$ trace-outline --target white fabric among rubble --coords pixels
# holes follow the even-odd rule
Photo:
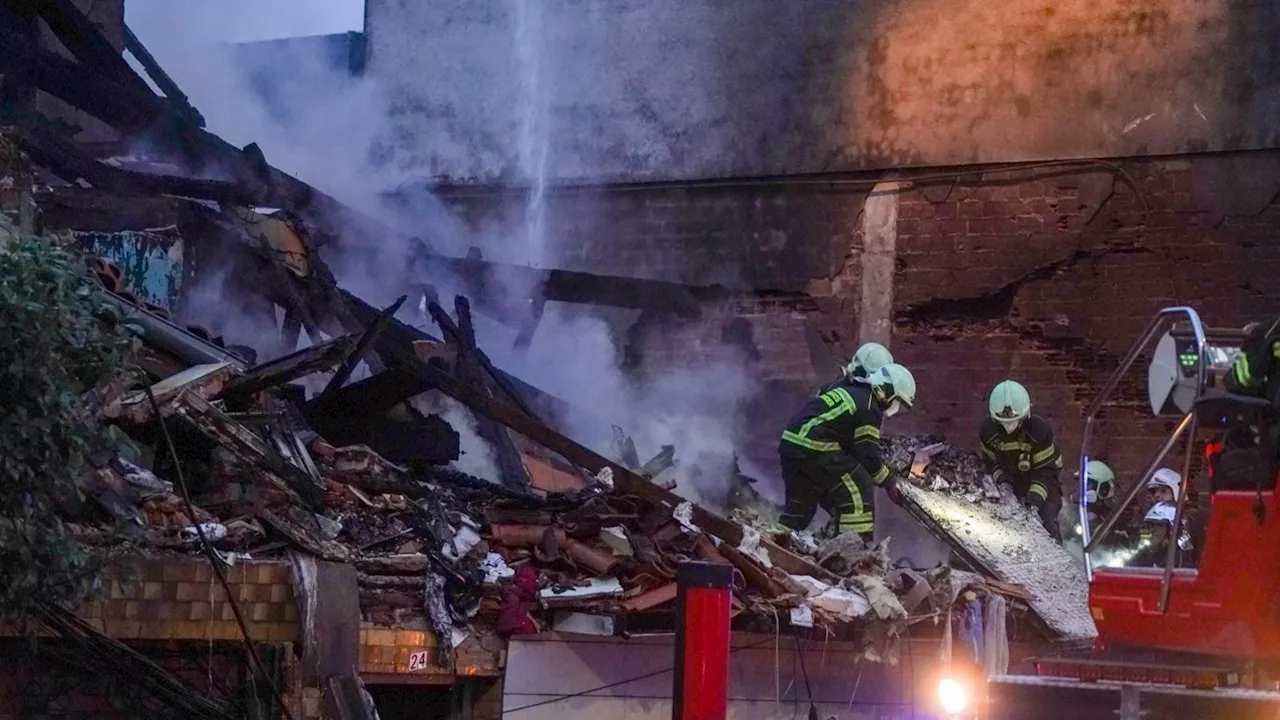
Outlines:
[[[672,514],[673,518],[688,532],[700,532],[699,527],[692,522],[693,513],[693,503],[686,501],[677,506]]]
[[[984,620],[984,650],[983,665],[987,676],[1007,674],[1009,665],[1009,645],[1006,627],[1007,601],[1003,596],[991,592],[985,599]]]
[[[766,550],[761,545],[762,536],[757,529],[749,525],[744,525],[742,540],[737,550],[757,561],[767,568],[772,568],[772,562]]]

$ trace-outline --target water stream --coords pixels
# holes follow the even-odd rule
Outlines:
[[[549,142],[549,101],[543,83],[543,16],[541,6],[543,0],[516,0],[516,59],[519,64],[520,92],[517,110],[520,123],[518,146],[521,171],[530,188],[525,214],[527,262],[531,267],[544,267],[554,259],[547,257],[545,230],[546,202],[545,196],[546,178],[546,164]]]

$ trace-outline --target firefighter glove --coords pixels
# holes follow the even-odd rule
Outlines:
[[[881,486],[885,490],[892,502],[900,506],[904,504],[904,497],[896,477],[890,476]]]

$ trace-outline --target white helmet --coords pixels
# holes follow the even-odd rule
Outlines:
[[[1157,523],[1165,523],[1172,527],[1176,514],[1176,506],[1172,503],[1162,502],[1156,504],[1150,508],[1144,519],[1144,522]]]
[[[1180,474],[1173,470],[1168,468],[1161,468],[1154,473],[1152,477],[1145,486],[1149,489],[1156,487],[1166,487],[1170,489],[1173,495],[1175,501],[1178,499],[1182,482]]]
[[[844,370],[846,377],[853,379],[863,379],[864,381],[883,367],[894,362],[893,356],[887,348],[877,342],[867,342],[857,349]]]

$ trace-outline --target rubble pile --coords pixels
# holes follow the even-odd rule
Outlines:
[[[528,280],[529,295],[510,298],[497,285],[495,267],[478,255],[452,259],[270,166],[257,144],[238,149],[204,129],[202,117],[176,94],[156,95],[80,13],[72,22],[47,23],[68,54],[50,53],[34,38],[14,34],[3,62],[28,82],[100,121],[120,135],[113,147],[77,144],[73,133],[27,108],[1,109],[0,178],[0,240],[19,231],[60,237],[92,258],[102,297],[141,335],[136,372],[97,401],[100,419],[118,430],[116,446],[99,454],[82,482],[90,502],[67,510],[76,537],[98,544],[119,540],[108,528],[124,524],[133,544],[149,554],[206,552],[224,564],[289,554],[355,565],[362,619],[375,625],[434,629],[441,663],[468,632],[525,633],[546,629],[609,633],[672,628],[676,567],[687,559],[733,565],[735,622],[777,630],[800,627],[862,640],[875,657],[892,657],[894,640],[912,613],[947,613],[960,591],[939,593],[932,583],[958,584],[945,568],[925,574],[891,568],[883,547],[863,547],[856,537],[816,540],[718,517],[651,482],[672,464],[671,447],[643,465],[622,437],[612,461],[561,434],[571,407],[495,366],[477,345],[470,298],[459,295],[446,310],[430,282],[459,284],[485,314],[519,331],[515,345],[527,347],[547,300],[684,311],[723,294],[659,282],[502,266]],[[414,278],[398,301],[379,309],[339,287],[324,257],[339,254],[348,235],[369,246],[394,240],[422,257],[397,273]],[[459,434],[421,398],[445,396],[469,410],[499,469],[498,483],[458,472]],[[272,335],[251,348],[230,344],[207,328],[186,323],[193,310],[222,311]],[[185,287],[203,275],[225,278],[215,308],[192,308]],[[731,505],[760,506],[749,479],[740,475],[723,481]],[[396,319],[400,309],[417,309],[421,327]],[[963,592],[986,592],[974,575]],[[313,344],[298,350],[303,331]]]
[[[885,461],[895,475],[938,492],[943,492],[965,498],[969,503],[983,500],[998,501],[1001,495],[989,475],[989,469],[980,454],[953,446],[938,436],[916,436],[886,435],[884,442]]]
[[[380,626],[431,629],[455,645],[473,629],[507,635],[553,629],[614,634],[637,626],[669,628],[673,622],[677,567],[688,559],[728,564],[736,568],[733,613],[744,622],[767,623],[775,629],[821,627],[826,632],[865,640],[871,656],[892,658],[895,638],[909,615],[899,597],[931,595],[916,587],[927,580],[893,570],[883,546],[865,547],[855,533],[819,541],[761,522],[742,525],[718,518],[617,465],[606,464],[594,474],[559,459],[555,472],[578,481],[575,489],[548,492],[532,484],[501,484],[463,474],[446,462],[433,464],[418,457],[398,465],[366,445],[336,446],[314,431],[307,419],[326,404],[295,389],[300,379],[338,375],[368,338],[344,337],[257,365],[144,305],[121,285],[119,269],[100,259],[95,266],[103,292],[153,323],[144,339],[144,354],[159,371],[144,384],[123,385],[101,403],[101,418],[120,430],[118,448],[102,455],[84,485],[95,505],[71,519],[78,537],[107,541],[94,525],[108,518],[128,524],[135,542],[151,553],[201,552],[201,533],[225,563],[299,553],[356,566],[362,619]],[[571,449],[572,442],[528,417],[531,428]],[[434,352],[432,368],[448,378],[457,372]],[[186,361],[166,348],[181,346],[209,362]],[[188,512],[178,483],[185,483],[194,501]],[[164,429],[174,437],[173,455],[164,446]]]

